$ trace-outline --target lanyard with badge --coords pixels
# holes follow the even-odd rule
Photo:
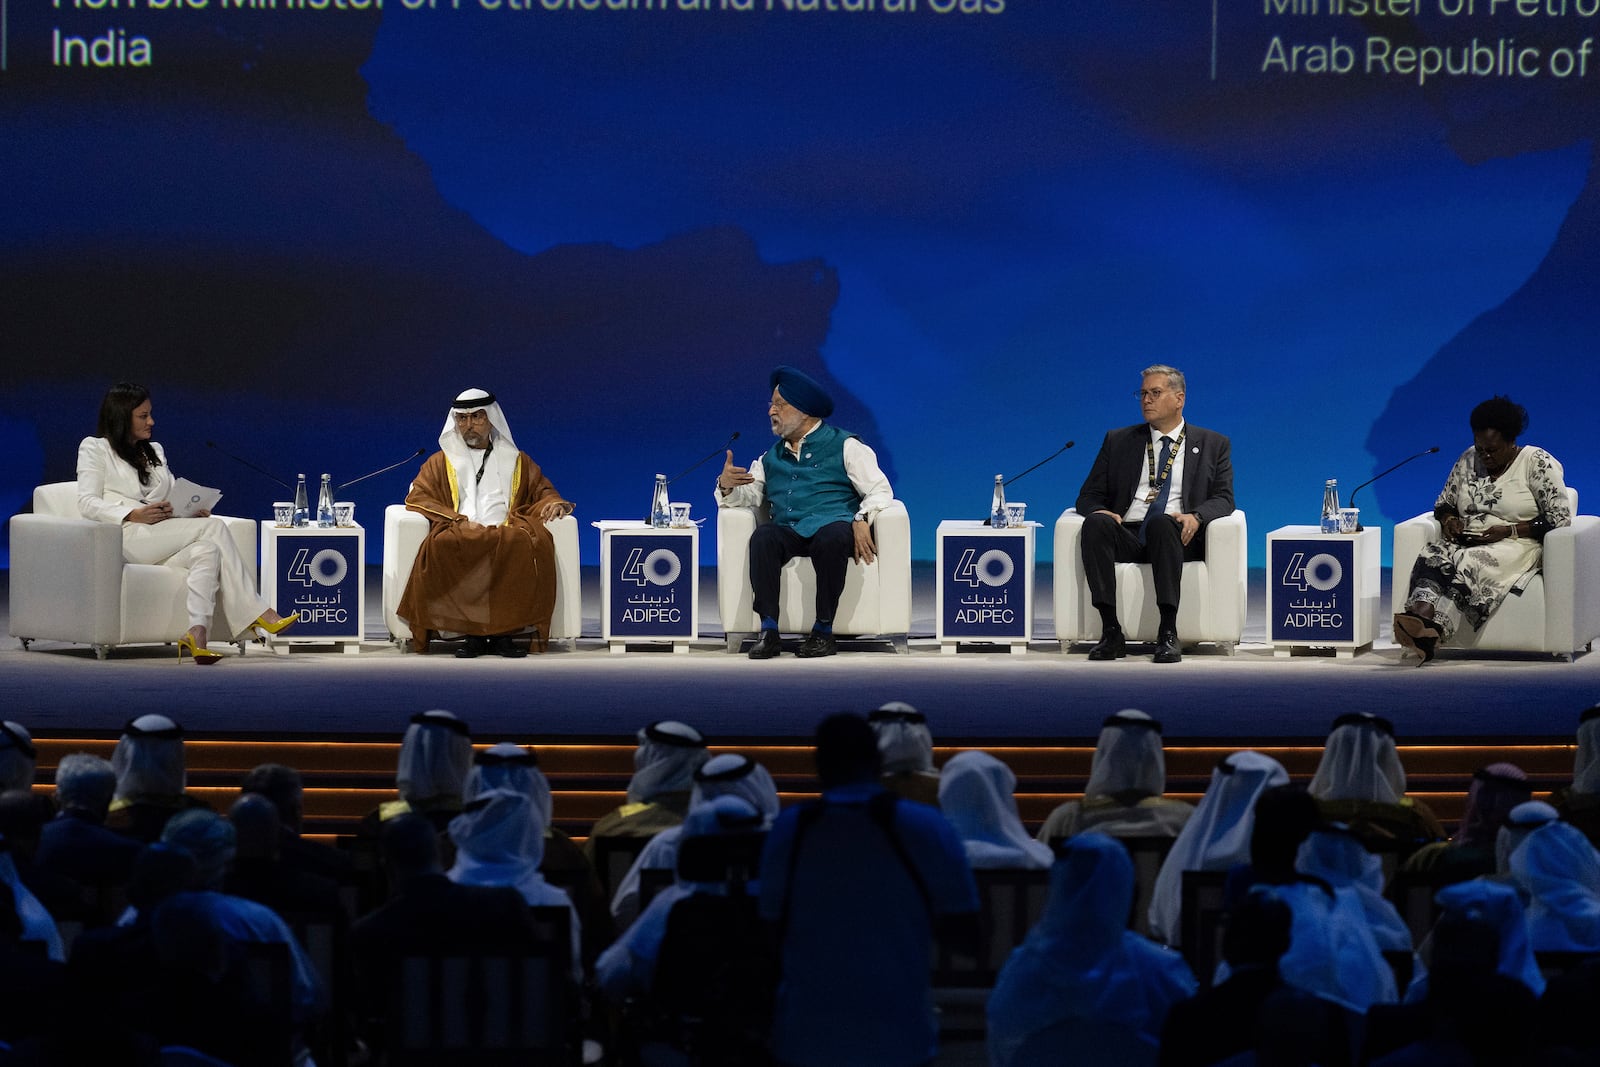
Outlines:
[[[1147,458],[1148,472],[1147,481],[1149,491],[1145,499],[1147,505],[1155,502],[1162,487],[1170,477],[1174,462],[1181,449],[1187,430],[1186,426],[1173,443],[1165,464],[1158,478],[1156,470],[1156,458],[1153,440],[1147,439]]]

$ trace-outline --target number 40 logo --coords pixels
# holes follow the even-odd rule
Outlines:
[[[1327,553],[1319,553],[1307,559],[1304,552],[1295,552],[1290,559],[1281,579],[1283,586],[1292,585],[1303,591],[1309,587],[1321,591],[1332,590],[1340,584],[1343,578],[1342,563],[1334,556]]]

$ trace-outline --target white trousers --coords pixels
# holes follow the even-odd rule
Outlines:
[[[240,556],[236,544],[221,519],[213,518],[172,518],[156,524],[123,523],[124,560],[130,563],[162,565],[186,571],[187,607],[191,626],[213,627],[213,617],[220,618],[219,637],[229,641],[250,627],[269,607],[258,593],[253,573]]]

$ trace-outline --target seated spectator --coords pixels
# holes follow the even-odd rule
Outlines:
[[[1208,1067],[1256,1050],[1260,1041],[1262,1009],[1274,995],[1286,989],[1278,969],[1279,960],[1289,948],[1292,917],[1289,907],[1273,889],[1263,887],[1251,891],[1226,915],[1221,952],[1230,972],[1224,981],[1170,1007],[1162,1029],[1159,1060],[1161,1067]]]
[[[13,1048],[27,1042],[54,1034],[69,1001],[65,997],[65,963],[36,951],[38,947],[25,944],[25,931],[13,890],[8,883],[0,881],[0,1040]]]
[[[1103,721],[1082,800],[1063,803],[1048,815],[1037,839],[1048,844],[1092,829],[1116,837],[1176,837],[1195,810],[1190,804],[1163,796],[1166,782],[1161,723],[1138,709],[1123,709]]]
[[[1530,897],[1527,912],[1528,937],[1534,951],[1600,953],[1600,855],[1580,830],[1566,823],[1553,822],[1532,831],[1510,855],[1511,880]]]
[[[1504,880],[1510,877],[1510,857],[1519,845],[1535,830],[1549,823],[1559,821],[1559,814],[1551,805],[1541,801],[1528,801],[1513,808],[1506,817],[1506,821],[1496,835],[1495,854],[1495,876]]]
[[[1194,995],[1198,985],[1182,957],[1125,928],[1134,897],[1135,877],[1132,861],[1123,847],[1107,835],[1091,832],[1068,839],[1051,868],[1049,897],[1039,921],[1006,961],[987,1004],[989,1062],[996,1067],[1011,1067],[1015,1053],[1034,1034],[1073,1019],[1121,1028],[1156,1049],[1170,1005]],[[1069,1050],[1063,1049],[1061,1062],[1070,1062]]]
[[[634,760],[635,770],[627,790],[626,802],[596,821],[584,846],[585,853],[593,862],[595,855],[595,840],[607,837],[651,837],[662,830],[681,824],[687,811],[692,789],[694,772],[709,758],[704,737],[692,726],[672,720],[661,720],[638,730]]]
[[[1431,935],[1431,974],[1426,998],[1417,1003],[1375,1007],[1368,1018],[1364,1061],[1389,1067],[1471,1067],[1478,1064],[1523,1063],[1532,1046],[1535,997],[1525,985],[1498,972],[1499,937],[1492,923],[1469,911],[1446,914]]]
[[[241,783],[241,793],[258,794],[268,799],[276,809],[280,827],[279,862],[290,868],[343,883],[349,882],[354,876],[354,866],[349,853],[303,836],[304,812],[302,775],[293,767],[268,763],[252,768]]]
[[[277,807],[264,795],[244,792],[231,808],[228,819],[235,833],[235,853],[221,886],[223,892],[261,903],[292,924],[305,923],[326,924],[341,932],[347,928],[349,919],[335,880],[306,872],[283,861],[281,849],[284,838]]]
[[[960,841],[940,813],[924,805],[903,801],[882,787],[876,736],[861,716],[841,714],[826,717],[816,731],[816,761],[822,799],[785,809],[770,832],[761,861],[761,915],[778,928],[781,976],[770,1045],[777,1060],[792,1067],[903,1067],[930,1062],[937,1053],[937,1025],[932,1011],[929,961],[936,936],[976,949],[978,900]]]
[[[726,895],[726,883],[696,883],[676,874],[673,885],[665,888],[652,899],[643,912],[600,957],[595,975],[599,988],[615,1002],[651,992],[656,964],[671,910],[678,901],[695,894]],[[762,814],[743,797],[726,794],[708,798],[693,806],[681,828],[680,840],[723,834],[746,833],[766,828]],[[759,882],[747,885],[752,894],[759,890]]]
[[[382,829],[379,845],[391,892],[389,901],[352,925],[352,939],[357,975],[358,1004],[363,1018],[378,1021],[367,1030],[368,1041],[381,1045],[391,982],[400,974],[400,961],[408,956],[445,952],[460,954],[513,955],[530,952],[540,944],[525,899],[514,888],[453,883],[440,865],[438,837],[429,819],[409,812],[387,821]]]
[[[1331,886],[1336,896],[1342,899],[1348,897],[1366,920],[1379,949],[1384,952],[1411,952],[1413,948],[1411,932],[1393,904],[1383,895],[1384,879],[1380,857],[1368,851],[1356,837],[1338,823],[1324,825],[1313,831],[1300,847],[1295,868],[1303,874],[1320,880]]]
[[[576,979],[582,980],[581,921],[566,892],[547,883],[539,869],[544,847],[544,829],[528,796],[510,789],[498,788],[479,793],[450,824],[449,833],[456,847],[455,861],[447,876],[456,884],[484,886],[506,886],[517,890],[529,907],[565,907],[570,913],[571,957]]]
[[[374,821],[381,823],[405,813],[419,814],[432,823],[439,834],[445,834],[450,821],[462,810],[465,782],[472,765],[472,745],[469,725],[453,713],[443,709],[432,709],[412,715],[399,752],[396,780],[399,799],[384,804],[368,818],[363,831],[371,834],[375,829]]]
[[[36,942],[43,947],[48,958],[58,961],[65,961],[64,946],[54,919],[46,908],[21,880],[12,858],[10,841],[0,835],[0,882],[9,886],[13,897],[13,910],[21,924],[21,941]]]
[[[940,778],[939,807],[962,842],[968,862],[975,869],[1044,869],[1050,867],[1054,856],[1048,846],[1030,838],[1019,817],[1014,792],[1017,778],[1010,768],[987,752],[971,750],[960,752],[947,761]]]
[[[142,846],[134,839],[106,828],[104,824],[116,786],[116,775],[109,762],[97,756],[79,752],[62,757],[55,773],[56,797],[59,813],[41,828],[35,862],[42,869],[73,880],[86,887],[122,887],[131,879],[135,862]],[[116,915],[96,914],[94,922],[112,922]]]
[[[903,798],[934,806],[938,804],[939,773],[934,766],[933,741],[924,715],[908,703],[893,700],[867,715],[876,735],[883,767],[882,776],[885,787]]]
[[[47,795],[25,790],[11,790],[0,794],[0,833],[9,842],[11,858],[20,880],[58,922],[89,923],[95,918],[88,891],[76,880],[38,866],[36,859],[42,829],[55,815],[54,805]]]
[[[183,728],[168,716],[147,713],[128,722],[112,753],[112,764],[118,784],[104,825],[147,844],[158,839],[168,819],[178,812],[191,809],[209,809],[205,802],[185,792],[186,780],[183,745]]]
[[[1320,823],[1316,801],[1298,786],[1286,785],[1266,789],[1258,799],[1251,833],[1250,862],[1230,870],[1226,893],[1230,906],[1242,899],[1244,891],[1258,884],[1273,887],[1292,912],[1291,945],[1279,962],[1280,973],[1287,985],[1339,1005],[1356,1014],[1364,1014],[1373,1003],[1395,1001],[1398,995],[1392,970],[1380,952],[1361,901],[1354,894],[1337,894],[1328,882],[1301,872],[1295,867],[1303,844]]]
[[[690,815],[701,805],[717,797],[727,795],[741,797],[760,814],[762,830],[769,828],[779,812],[780,800],[770,773],[761,765],[740,754],[724,753],[711,758],[694,772],[694,783],[689,808]],[[685,826],[667,828],[650,839],[618,886],[611,903],[611,912],[620,925],[630,923],[639,914],[641,877],[644,870],[675,870],[679,845]]]
[[[1484,923],[1493,933],[1499,947],[1495,953],[1498,974],[1518,981],[1537,997],[1543,994],[1545,981],[1536,961],[1529,937],[1525,909],[1517,888],[1484,876],[1443,887],[1434,897],[1440,913],[1435,929],[1451,920],[1465,919]],[[1405,997],[1408,1003],[1419,1002],[1428,996],[1431,977],[1423,965],[1431,969],[1435,948],[1435,936],[1431,933],[1419,950],[1421,965]]]
[[[1498,834],[1512,809],[1532,799],[1526,773],[1512,763],[1498,762],[1475,771],[1464,807],[1459,831],[1452,840],[1425,845],[1410,856],[1402,868],[1407,871],[1428,873],[1440,886],[1495,873],[1495,845]]]
[[[1275,759],[1247,749],[1221,759],[1193,817],[1186,822],[1161,868],[1153,890],[1149,918],[1151,937],[1171,946],[1179,943],[1182,876],[1184,870],[1227,870],[1248,860],[1256,800],[1267,788],[1288,783],[1288,774]]]
[[[1406,777],[1396,748],[1393,724],[1389,720],[1369,713],[1349,713],[1336,718],[1325,744],[1323,756],[1308,790],[1317,800],[1324,820],[1343,824],[1372,851],[1392,851],[1404,857],[1423,844],[1442,840],[1446,834],[1428,806],[1406,795]]]
[[[11,720],[0,721],[0,792],[15,790],[31,790],[34,783],[37,753],[30,732],[21,724]]]
[[[194,810],[176,814],[163,829],[162,843],[187,851],[195,860],[194,876],[186,891],[163,902],[162,908],[181,897],[185,906],[206,915],[227,943],[253,943],[280,944],[287,946],[291,968],[291,1008],[297,1029],[320,1017],[325,1006],[324,993],[312,964],[284,920],[268,906],[221,891],[235,852],[235,833],[229,821],[208,810]]]
[[[540,768],[535,750],[503,741],[476,753],[463,796],[468,803],[484,792],[494,789],[507,789],[527,796],[532,804],[535,819],[544,826],[543,856],[538,869],[551,886],[565,891],[580,919],[584,965],[591,968],[600,951],[612,940],[613,930],[609,902],[591,861],[566,832],[552,825],[553,801],[548,779]]]
[[[1576,734],[1576,748],[1573,783],[1553,795],[1551,802],[1564,820],[1579,828],[1596,847],[1600,847],[1600,705],[1585,710],[1581,715]]]

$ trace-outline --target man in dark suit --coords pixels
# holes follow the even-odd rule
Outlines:
[[[1155,663],[1181,661],[1176,623],[1183,561],[1203,559],[1205,525],[1234,511],[1233,484],[1229,438],[1185,422],[1185,376],[1173,366],[1157,365],[1145,368],[1138,396],[1145,422],[1108,432],[1077,499],[1076,509],[1084,518],[1080,547],[1092,604],[1101,614],[1103,634],[1088,656],[1093,660],[1111,660],[1126,656],[1126,639],[1116,614],[1114,564],[1120,562],[1148,562],[1152,569],[1160,615]]]

